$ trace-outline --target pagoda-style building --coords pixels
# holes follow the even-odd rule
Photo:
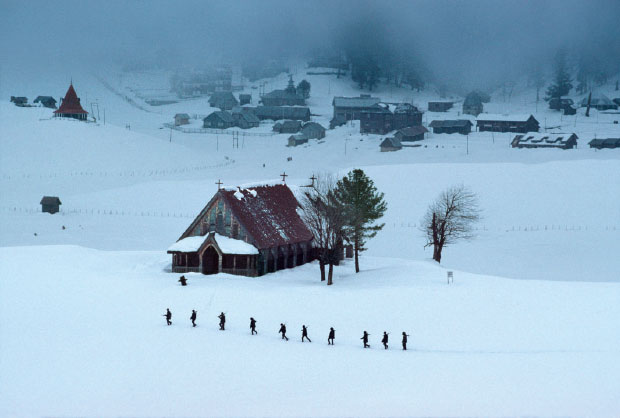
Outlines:
[[[78,97],[72,84],[70,86],[64,98],[61,102],[60,108],[54,111],[54,117],[61,117],[72,118],[80,120],[86,120],[88,112],[83,109],[80,103],[80,99]]]

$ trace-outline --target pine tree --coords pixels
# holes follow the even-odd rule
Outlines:
[[[558,51],[555,57],[554,64],[554,73],[553,82],[546,91],[548,97],[544,98],[548,101],[554,98],[559,99],[569,93],[573,86],[572,84],[572,80],[568,71],[568,65],[566,59],[566,53],[563,51]]]
[[[367,240],[374,237],[385,225],[374,223],[382,217],[387,208],[387,203],[383,200],[384,194],[378,192],[372,180],[360,169],[355,169],[338,181],[335,191],[336,199],[341,203],[344,210],[344,235],[354,246],[356,274],[359,270],[359,253],[367,249],[364,246]]]
[[[310,97],[310,93],[311,85],[308,81],[304,79],[297,86],[297,91],[304,99],[308,99]]]

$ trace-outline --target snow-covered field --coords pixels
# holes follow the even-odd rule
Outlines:
[[[47,108],[17,108],[4,99],[12,95],[64,95],[70,78],[59,73],[43,76],[4,68],[0,82],[0,346],[0,416],[138,416],[286,415],[333,416],[490,415],[617,416],[620,406],[620,256],[620,151],[587,148],[590,138],[620,135],[619,115],[596,112],[565,117],[536,105],[531,88],[506,100],[495,94],[485,112],[533,113],[545,128],[579,135],[577,150],[515,150],[509,147],[510,134],[473,133],[468,137],[430,134],[419,146],[392,153],[379,153],[380,136],[360,134],[356,123],[329,131],[325,140],[294,148],[285,147],[287,135],[240,137],[240,148],[233,148],[230,135],[188,134],[161,128],[178,112],[203,115],[211,112],[205,98],[150,108],[134,92],[167,88],[168,73],[124,74],[112,69],[96,74],[72,72],[75,88],[88,112],[100,106],[98,123],[53,120]],[[355,276],[349,263],[337,268],[334,287],[320,284],[315,264],[252,279],[229,276],[190,276],[190,286],[182,289],[169,269],[170,258],[165,252],[214,193],[219,178],[229,187],[255,181],[274,181],[285,170],[290,184],[303,185],[312,174],[345,171],[360,166],[385,194],[388,205],[384,227],[361,260],[362,273]],[[461,182],[479,194],[483,215],[476,240],[446,248],[441,268],[432,262],[417,227],[427,205],[444,188]],[[293,77],[312,83],[310,106],[315,120],[327,126],[333,95],[359,95],[350,79],[307,75],[300,69]],[[427,100],[439,98],[432,89],[420,93],[383,85],[373,94],[388,101],[407,100],[425,109]],[[58,195],[63,203],[59,215],[39,214],[42,195]],[[404,330],[410,333],[411,352],[398,351],[398,335]],[[227,311],[230,330],[218,333],[216,313]],[[458,118],[459,105],[448,114],[426,113],[423,120]],[[390,351],[379,350],[379,333],[392,332]],[[308,325],[313,344],[300,344],[298,334],[302,324]],[[286,320],[292,341],[280,342],[276,329]],[[362,350],[359,338],[365,328],[371,333],[372,350]],[[267,90],[286,86],[285,74],[268,81]],[[258,319],[259,336],[249,336],[248,317]],[[336,328],[336,347],[326,346],[328,327]],[[169,306],[175,325],[167,328],[161,316]],[[197,308],[199,328],[191,329],[188,317]],[[445,285],[446,268],[455,271],[455,285]],[[258,82],[245,84],[256,102]],[[249,132],[270,132],[269,123]],[[129,96],[139,107],[121,98]]]

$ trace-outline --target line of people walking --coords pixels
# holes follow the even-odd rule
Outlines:
[[[287,330],[285,323],[281,323],[280,328],[278,332],[281,336],[281,340],[290,341],[286,334]],[[226,317],[224,312],[221,312],[221,314],[217,316],[219,319],[219,330],[224,331],[225,329]],[[370,335],[367,331],[363,331],[363,336],[360,338],[363,343],[363,348],[371,348],[369,344],[369,337]],[[307,341],[311,343],[312,342],[308,335],[308,328],[306,325],[302,325],[302,335],[301,342]],[[334,345],[335,335],[335,329],[331,326],[330,329],[327,340],[329,345]],[[251,335],[257,335],[256,327],[257,321],[252,317],[250,317],[250,325]],[[386,350],[388,349],[389,333],[384,331],[381,342]],[[166,322],[168,326],[172,325],[172,313],[168,308],[163,316],[166,318]],[[407,351],[407,344],[409,335],[405,332],[402,332],[402,349]],[[196,327],[197,311],[193,309],[190,318],[193,327]]]

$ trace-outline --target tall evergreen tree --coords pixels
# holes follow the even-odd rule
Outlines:
[[[569,93],[573,86],[571,77],[568,70],[568,66],[566,58],[566,53],[561,49],[556,55],[554,61],[554,66],[553,70],[554,74],[553,79],[553,83],[548,87],[546,100],[548,101],[554,98],[560,99],[559,98]]]
[[[338,181],[334,193],[337,199],[342,205],[344,213],[344,224],[343,233],[346,238],[351,241],[354,247],[356,273],[360,271],[359,266],[359,253],[367,249],[364,246],[367,240],[374,237],[385,225],[374,223],[382,217],[387,208],[387,203],[383,200],[384,194],[378,192],[372,180],[360,169],[355,169]]]
[[[297,86],[297,91],[304,99],[308,99],[310,97],[310,93],[311,85],[308,81],[304,79]]]

